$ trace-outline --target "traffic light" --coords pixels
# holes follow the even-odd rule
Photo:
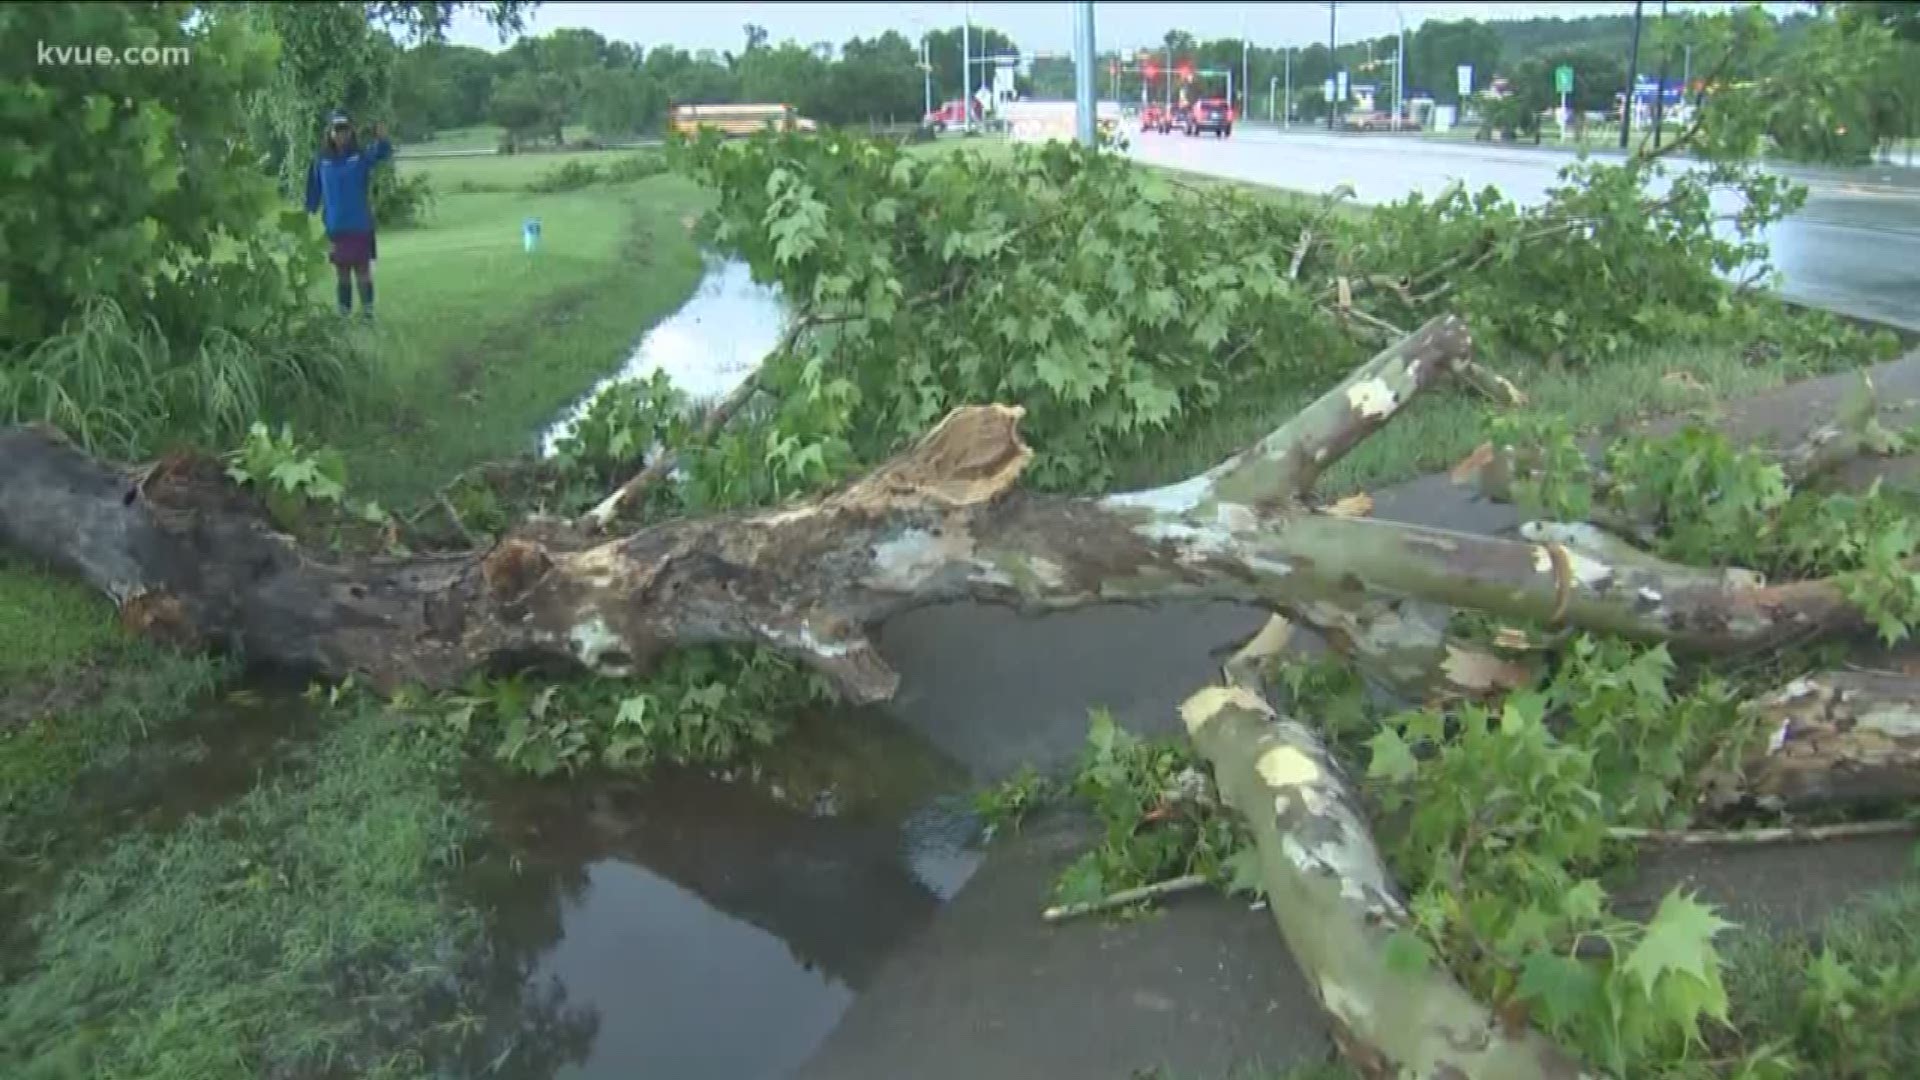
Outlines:
[[[1182,61],[1178,69],[1179,75],[1183,82],[1192,82],[1194,77],[1194,69],[1191,62]]]
[[[1159,73],[1157,65],[1155,62],[1149,60],[1144,65],[1144,74],[1147,80],[1152,80],[1157,78]]]

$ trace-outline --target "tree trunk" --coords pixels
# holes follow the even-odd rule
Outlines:
[[[1430,964],[1411,970],[1390,960],[1390,939],[1413,930],[1402,896],[1382,862],[1356,799],[1332,757],[1307,725],[1276,714],[1262,695],[1257,671],[1262,661],[1284,649],[1290,627],[1278,616],[1228,663],[1223,686],[1202,689],[1182,704],[1182,718],[1199,751],[1211,762],[1223,800],[1244,817],[1254,838],[1268,906],[1288,947],[1331,1022],[1335,1039],[1347,1061],[1364,1077],[1474,1078],[1478,1080],[1533,1080],[1582,1076],[1579,1065],[1551,1041],[1525,1027],[1510,1028],[1457,983],[1445,969]]]
[[[327,559],[276,531],[212,459],[173,458],[133,479],[38,428],[0,429],[0,542],[81,578],[114,599],[132,628],[191,646],[213,646],[334,677],[358,675],[380,686],[452,687],[472,671],[498,664],[561,660],[607,675],[630,675],[670,648],[703,643],[757,643],[811,664],[857,703],[890,697],[897,679],[867,638],[869,628],[909,607],[965,599],[1046,608],[1165,599],[1240,599],[1294,613],[1376,668],[1391,661],[1401,682],[1442,657],[1436,629],[1408,620],[1405,600],[1421,600],[1730,652],[1860,625],[1860,614],[1830,581],[1766,587],[1638,554],[1627,560],[1592,545],[1504,540],[1308,511],[1299,502],[1317,473],[1390,419],[1416,393],[1467,357],[1471,344],[1460,322],[1443,316],[1386,350],[1271,435],[1205,473],[1160,489],[1094,498],[1046,497],[1019,492],[1015,484],[1031,453],[1016,433],[1022,409],[991,405],[956,410],[912,448],[835,494],[793,507],[666,522],[600,543],[534,524],[483,553],[391,559]]]

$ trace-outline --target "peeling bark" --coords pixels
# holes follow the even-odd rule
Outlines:
[[[544,660],[574,663],[606,675],[632,675],[668,649],[703,643],[761,644],[812,665],[856,703],[890,697],[897,679],[866,636],[871,627],[911,607],[967,599],[1039,609],[1167,599],[1236,599],[1288,611],[1323,629],[1375,674],[1411,686],[1444,658],[1440,627],[1421,616],[1420,601],[1541,619],[1725,652],[1858,625],[1859,615],[1830,582],[1755,587],[1713,573],[1562,544],[1520,542],[1305,511],[1295,501],[1319,470],[1380,426],[1468,348],[1463,327],[1443,316],[1369,363],[1262,442],[1206,473],[1163,488],[1082,500],[1023,494],[1016,483],[1032,453],[1017,436],[1021,409],[996,406],[957,409],[909,450],[834,495],[786,508],[666,522],[602,542],[525,529],[482,553],[388,559],[323,559],[280,533],[212,459],[171,459],[137,483],[39,428],[0,429],[0,542],[73,574],[113,598],[134,627],[187,646],[210,646],[335,677],[357,674],[380,686],[452,687],[477,668]]]
[[[1342,1054],[1364,1077],[1533,1080],[1585,1076],[1577,1062],[1538,1032],[1505,1024],[1438,966],[1412,974],[1395,969],[1388,959],[1388,942],[1395,932],[1412,929],[1403,898],[1382,861],[1355,796],[1329,752],[1305,724],[1277,715],[1261,695],[1258,664],[1285,647],[1288,624],[1277,616],[1227,666],[1223,685],[1200,690],[1182,705],[1182,718],[1199,751],[1212,763],[1223,800],[1245,818],[1255,841],[1261,876],[1277,926],[1329,1019]]]
[[[1909,804],[1920,798],[1920,678],[1886,673],[1837,671],[1797,679],[1770,696],[1750,704],[1760,717],[1762,739],[1744,754],[1737,773],[1710,777],[1705,787],[1707,807],[1721,811],[1747,802],[1772,810]]]

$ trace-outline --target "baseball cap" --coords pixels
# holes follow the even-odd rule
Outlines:
[[[350,125],[351,121],[350,118],[344,111],[337,110],[329,117],[329,126],[343,126]]]

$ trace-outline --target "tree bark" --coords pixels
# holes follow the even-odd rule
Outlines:
[[[1759,715],[1762,740],[1748,750],[1735,774],[1710,777],[1706,787],[1707,807],[1722,811],[1748,802],[1769,810],[1910,805],[1920,798],[1920,677],[1876,672],[1833,671],[1794,680],[1775,693],[1750,705]]]
[[[1258,671],[1261,661],[1283,650],[1290,627],[1278,616],[1227,665],[1223,685],[1200,690],[1181,706],[1182,718],[1199,751],[1212,763],[1222,799],[1244,817],[1254,838],[1261,877],[1278,929],[1329,1019],[1342,1056],[1363,1076],[1535,1080],[1584,1076],[1578,1063],[1538,1032],[1505,1024],[1437,965],[1413,972],[1398,968],[1389,960],[1389,942],[1396,933],[1413,932],[1403,898],[1380,858],[1357,800],[1332,757],[1307,725],[1276,714],[1262,695]]]
[[[39,428],[0,429],[0,542],[77,576],[117,601],[130,627],[190,646],[212,646],[333,677],[359,675],[382,687],[455,685],[477,668],[545,660],[572,663],[606,675],[632,675],[668,649],[702,643],[758,643],[814,666],[856,703],[890,697],[897,679],[866,636],[870,627],[910,607],[966,599],[1039,609],[1180,598],[1254,601],[1334,630],[1363,663],[1398,665],[1401,677],[1441,656],[1436,629],[1407,618],[1413,600],[1546,620],[1725,653],[1858,625],[1859,613],[1829,581],[1758,587],[1644,556],[1626,560],[1561,544],[1512,541],[1308,511],[1299,502],[1315,476],[1471,351],[1459,321],[1442,316],[1387,350],[1268,437],[1206,473],[1163,488],[1087,499],[1030,495],[1015,486],[1031,454],[1016,432],[1022,409],[997,406],[957,409],[909,450],[833,495],[786,508],[665,522],[604,542],[528,528],[481,553],[389,559],[324,558],[281,534],[211,458],[166,460],[137,482]]]

